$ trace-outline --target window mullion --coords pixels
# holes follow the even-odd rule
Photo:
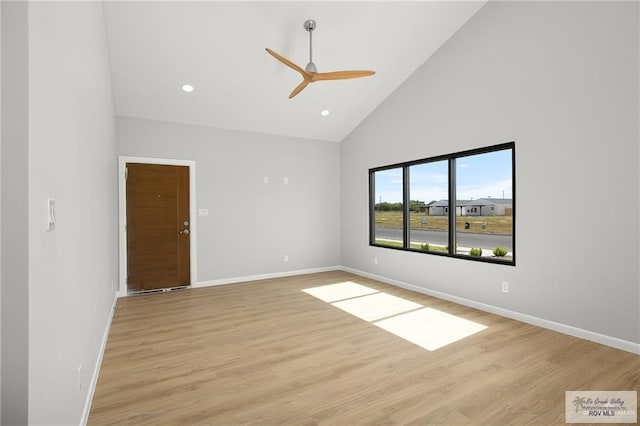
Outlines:
[[[403,248],[410,248],[410,240],[409,242],[410,234],[410,199],[410,185],[409,166],[404,166],[403,169]]]
[[[456,217],[457,213],[456,198],[456,162],[455,158],[449,158],[448,189],[449,210],[448,221],[448,227],[449,233],[448,237],[449,249],[449,254],[456,254]]]
[[[376,218],[375,203],[375,184],[374,173],[370,171],[369,176],[369,244],[375,244],[375,222]]]

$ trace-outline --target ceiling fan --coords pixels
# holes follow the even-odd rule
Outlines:
[[[316,22],[311,19],[304,21],[304,27],[309,33],[309,61],[304,70],[293,62],[272,50],[268,48],[264,49],[272,56],[287,66],[299,72],[303,76],[303,81],[290,93],[289,98],[292,98],[298,94],[309,84],[316,81],[350,79],[365,77],[375,75],[375,71],[363,70],[335,71],[336,72],[318,72],[316,66],[312,60],[312,33],[316,27]]]

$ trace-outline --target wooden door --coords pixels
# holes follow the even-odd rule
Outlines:
[[[189,168],[185,166],[127,163],[126,180],[126,212],[127,258],[127,291],[144,291],[190,285],[190,237],[189,186]]]

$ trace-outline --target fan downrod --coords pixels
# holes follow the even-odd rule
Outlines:
[[[305,70],[308,72],[317,73],[318,71],[316,66],[313,62],[313,58],[312,57],[313,53],[312,38],[312,33],[315,29],[317,25],[315,20],[309,19],[304,22],[304,27],[309,33],[309,61],[305,67]]]

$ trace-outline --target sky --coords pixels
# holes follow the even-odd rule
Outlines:
[[[511,149],[458,158],[456,161],[457,199],[500,198],[512,198],[511,159]],[[410,167],[410,199],[427,202],[448,199],[448,173],[447,160],[421,164]],[[375,199],[376,203],[381,201],[393,203],[402,202],[402,168],[396,168],[375,173]]]

